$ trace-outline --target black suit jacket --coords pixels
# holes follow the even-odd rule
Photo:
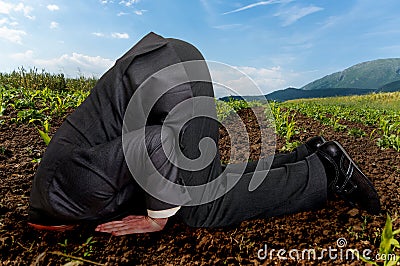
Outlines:
[[[30,201],[31,209],[31,219],[35,220],[40,215],[63,220],[96,220],[104,218],[130,208],[146,208],[152,210],[162,210],[177,206],[157,199],[169,191],[162,187],[159,188],[160,193],[154,197],[146,193],[142,198],[143,191],[133,179],[127,166],[123,152],[121,139],[123,122],[127,107],[132,96],[143,82],[155,73],[164,68],[180,62],[180,58],[168,40],[154,33],[149,33],[126,53],[116,61],[115,65],[102,76],[87,98],[64,122],[53,137],[44,155],[34,178]],[[171,90],[172,94],[168,93],[161,98],[154,107],[149,117],[145,116],[143,110],[149,108],[146,104],[146,93],[152,93],[154,88],[147,88],[137,104],[129,110],[131,123],[128,131],[134,132],[144,125],[162,124],[165,117],[172,108],[180,102],[193,96],[190,84],[182,84]],[[172,171],[172,175],[167,177],[171,182],[183,184],[179,171]],[[182,203],[190,201],[190,195],[183,189],[181,195],[176,195]],[[174,132],[173,136],[178,140],[179,132]]]

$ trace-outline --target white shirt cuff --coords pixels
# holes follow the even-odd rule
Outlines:
[[[147,212],[149,217],[154,218],[167,218],[172,216],[176,214],[176,212],[181,208],[180,206],[172,208],[163,210],[156,211],[152,210],[149,210],[148,208]]]

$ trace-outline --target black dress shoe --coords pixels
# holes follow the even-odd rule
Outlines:
[[[307,149],[310,153],[312,153],[316,152],[319,146],[326,142],[326,140],[321,136],[317,136],[310,139],[306,142],[305,141],[305,145]]]
[[[360,208],[367,210],[370,214],[378,214],[380,211],[380,202],[378,194],[373,185],[370,179],[366,177],[340,144],[335,141],[330,141],[319,146],[317,153],[325,168],[328,180],[328,192],[334,193],[338,195],[353,206],[356,205]]]

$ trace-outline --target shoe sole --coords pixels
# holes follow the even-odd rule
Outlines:
[[[52,231],[56,231],[61,232],[68,231],[73,229],[78,225],[44,225],[36,224],[29,222],[28,221],[28,225],[35,229],[39,230]]]

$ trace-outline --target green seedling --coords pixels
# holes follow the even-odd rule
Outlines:
[[[343,131],[345,130],[347,126],[343,125],[339,123],[340,119],[338,118],[336,119],[332,117],[330,121],[332,126],[334,127],[332,128],[336,131]]]
[[[217,117],[218,121],[222,122],[234,112],[233,108],[230,105],[223,101],[217,100],[215,100],[216,105]]]
[[[3,99],[4,97],[3,98],[4,92],[3,93],[4,89],[2,86],[0,89],[0,115],[1,117],[6,109],[5,103]]]
[[[69,239],[65,239],[63,243],[58,243],[58,245],[62,247],[64,255],[65,254],[67,254],[68,240]]]
[[[97,243],[95,242],[98,242],[93,240],[93,236],[92,236],[88,238],[87,239],[81,246],[80,244],[79,248],[75,251],[74,250],[73,254],[80,252],[83,252],[83,257],[90,257],[93,253],[94,252],[93,248],[93,244]]]
[[[381,235],[381,240],[379,248],[379,255],[380,261],[374,261],[370,259],[364,257],[357,252],[357,250],[352,250],[355,255],[364,262],[377,266],[381,265],[386,266],[393,266],[397,265],[400,261],[400,255],[396,251],[396,249],[400,249],[399,241],[394,236],[400,233],[400,229],[393,231],[391,218],[388,213],[387,215],[386,223]]]
[[[6,151],[6,148],[4,146],[0,146],[0,153],[3,155],[5,155]]]
[[[298,133],[295,127],[296,123],[294,119],[295,115],[293,115],[290,119],[290,113],[288,112],[286,116],[285,123],[286,121],[286,131],[284,137],[285,135],[286,142],[289,142],[292,138],[294,135]]]
[[[360,138],[365,136],[366,135],[365,131],[361,130],[363,129],[357,128],[350,128],[348,131],[348,135],[353,136],[357,138]]]
[[[229,105],[236,111],[247,108],[249,108],[249,105],[247,101],[243,100],[236,100],[233,98],[229,98],[228,105]]]
[[[297,141],[293,141],[295,142],[286,142],[284,146],[282,147],[281,151],[286,152],[284,151],[289,151],[289,152],[294,150],[296,148],[301,145],[301,142]]]
[[[51,138],[48,134],[50,130],[50,125],[48,121],[49,120],[45,120],[42,125],[43,125],[44,131],[43,131],[38,128],[37,129],[40,136],[43,140],[46,145],[47,146],[48,146],[51,140]]]

